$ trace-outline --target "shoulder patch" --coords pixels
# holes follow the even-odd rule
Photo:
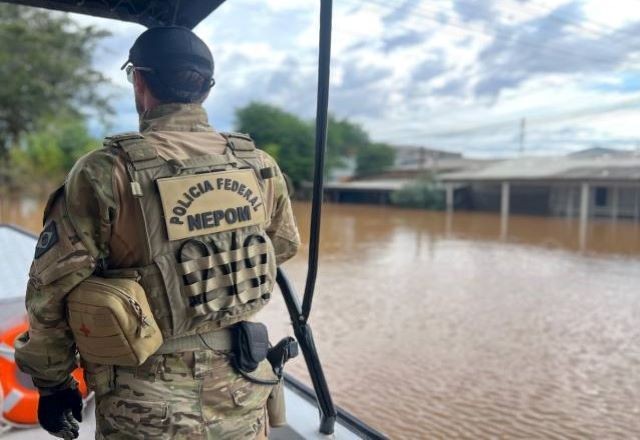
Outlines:
[[[36,246],[34,259],[38,259],[39,258],[52,248],[58,241],[58,235],[56,222],[51,220],[41,233],[38,240]]]

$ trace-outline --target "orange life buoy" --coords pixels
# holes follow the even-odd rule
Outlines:
[[[38,424],[37,410],[39,397],[37,389],[32,385],[30,377],[20,371],[15,363],[12,352],[13,352],[14,342],[18,335],[28,330],[28,323],[24,322],[12,328],[0,336],[0,345],[3,349],[0,353],[0,383],[4,397],[4,401],[2,409],[2,417],[9,422],[24,425],[33,425]],[[87,397],[87,388],[83,378],[82,370],[78,368],[72,374],[79,384],[79,389],[83,397]]]

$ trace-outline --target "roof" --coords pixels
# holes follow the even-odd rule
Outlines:
[[[324,185],[325,190],[337,190],[368,191],[393,191],[401,189],[402,187],[415,181],[415,179],[381,179],[377,180],[357,180],[346,182],[338,182],[328,183]]]
[[[614,149],[602,147],[593,147],[573,152],[568,155],[570,157],[595,158],[612,157],[631,157],[637,153],[629,150],[624,150]]]
[[[193,28],[212,12],[220,6],[226,0],[94,0],[0,0],[4,2],[89,15],[138,23],[147,27],[174,24]]]
[[[502,181],[506,180],[519,181],[529,181],[549,180],[558,181],[567,180],[634,181],[640,180],[640,155],[628,154],[626,155],[605,155],[593,157],[575,156],[522,158],[502,161],[478,170],[456,172],[441,176],[443,181]]]
[[[446,158],[442,159],[425,161],[425,163],[419,163],[417,162],[395,165],[387,171],[408,171],[439,172],[437,173],[466,170],[466,171],[479,169],[493,164],[499,161],[499,159],[479,159],[457,158]]]

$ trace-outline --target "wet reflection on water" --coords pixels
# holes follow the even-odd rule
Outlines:
[[[395,438],[586,438],[632,437],[640,431],[640,300],[636,287],[640,276],[640,229],[628,222],[594,222],[589,226],[587,253],[580,253],[578,224],[572,220],[512,216],[505,242],[500,240],[501,228],[499,215],[468,213],[445,214],[377,207],[326,205],[319,282],[312,320],[319,348],[336,401]],[[281,299],[263,315],[278,328],[277,336],[290,332]],[[285,266],[298,288],[302,289],[306,264],[303,254]],[[309,205],[299,203],[295,208],[303,232],[307,231]],[[289,370],[304,376],[304,365],[298,360]]]
[[[368,206],[325,205],[318,287],[311,321],[335,401],[395,438],[633,438],[640,430],[640,295],[636,287],[640,278],[640,227],[628,222],[593,221],[588,227],[585,253],[580,251],[578,224],[574,220],[511,216],[506,236],[501,239],[500,215],[471,213],[446,214]],[[283,301],[278,296],[262,315],[272,326],[272,340],[291,333]],[[305,246],[300,255],[284,266],[297,287],[302,290],[306,268]],[[4,207],[2,221],[12,220],[37,231],[41,206],[33,220]],[[310,205],[299,203],[294,207],[306,243]],[[298,358],[288,370],[296,375],[306,376],[303,362]]]

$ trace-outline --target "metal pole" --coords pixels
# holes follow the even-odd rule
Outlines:
[[[510,183],[506,181],[502,183],[501,190],[501,239],[503,240],[507,238],[508,232],[508,222],[510,207]]]
[[[612,197],[611,216],[612,220],[617,221],[619,214],[619,187],[615,186],[612,189]]]
[[[581,184],[580,211],[579,236],[579,246],[581,251],[586,250],[587,242],[587,231],[589,211],[590,199],[590,188],[589,183],[585,182]]]
[[[324,167],[327,133],[331,46],[332,4],[332,0],[321,0],[319,43],[319,57],[316,126],[314,180],[312,203],[310,238],[307,276],[300,319],[306,322],[309,318],[317,275],[319,246],[320,224],[323,193]]]
[[[445,184],[446,192],[446,210],[448,214],[452,213],[454,209],[454,184],[450,182],[449,182]]]
[[[322,367],[309,323],[299,319],[302,315],[301,307],[297,294],[282,269],[278,267],[276,280],[282,293],[290,316],[292,320],[292,324],[296,338],[299,344],[304,357],[315,392],[320,413],[320,424],[319,431],[323,434],[328,435],[333,434],[337,415],[337,411],[332,400],[329,388]]]

